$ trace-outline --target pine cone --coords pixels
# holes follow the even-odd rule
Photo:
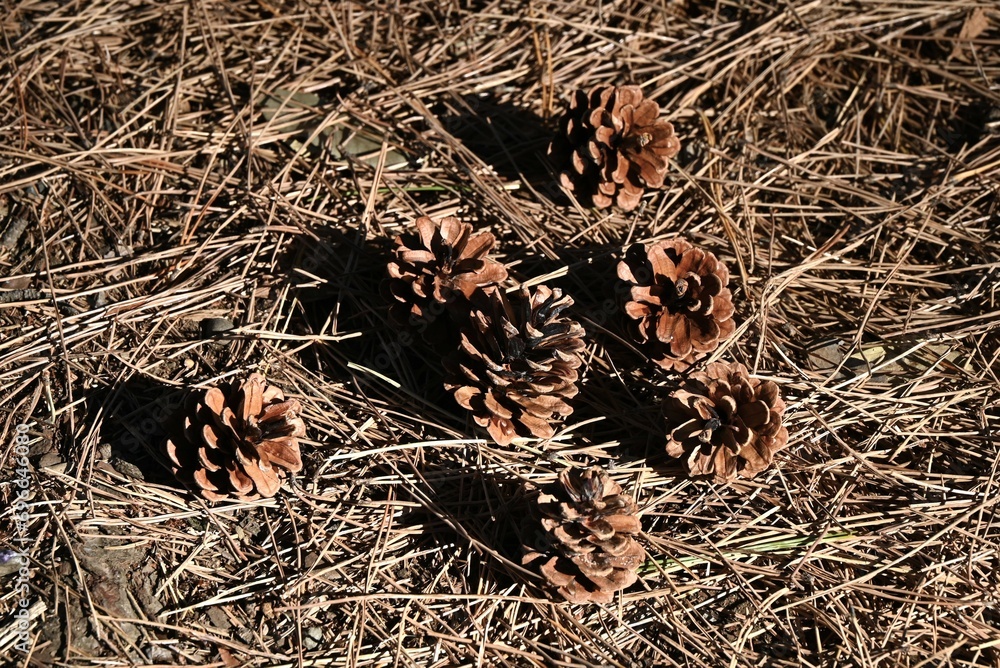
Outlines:
[[[637,207],[645,188],[662,188],[670,159],[680,151],[680,143],[670,122],[658,120],[659,108],[655,102],[645,99],[639,86],[597,86],[589,92],[577,91],[562,122],[562,131],[549,147],[549,154],[561,170],[561,184],[576,196],[598,208],[605,208],[614,204],[628,212]]]
[[[610,603],[615,592],[631,586],[638,578],[636,571],[644,560],[644,551],[632,536],[642,530],[636,505],[599,466],[588,469],[567,468],[559,474],[558,483],[549,486],[540,493],[537,503],[544,535],[537,549],[525,547],[524,565],[537,562],[542,576],[567,600],[574,603]]]
[[[396,237],[395,260],[388,263],[389,290],[397,302],[392,309],[392,316],[402,324],[415,320],[432,320],[457,299],[467,301],[477,289],[497,284],[506,279],[507,273],[504,266],[486,257],[497,241],[491,233],[472,234],[472,226],[453,217],[442,218],[439,226],[428,217],[419,217],[415,223],[419,234]]]
[[[301,471],[302,465],[297,438],[306,435],[299,402],[293,399],[286,400],[280,389],[268,385],[260,374],[252,374],[245,381],[213,387],[202,393],[191,395],[185,408],[183,428],[166,442],[166,451],[174,475],[206,499],[214,501],[232,497],[247,500],[275,496],[286,474]]]
[[[732,295],[728,288],[729,274],[727,267],[711,253],[695,247],[680,237],[646,247],[638,243],[629,247],[618,267],[618,276],[631,285],[631,300],[625,306],[626,315],[637,321],[633,335],[636,341],[653,361],[668,370],[684,371],[693,363],[715,349],[734,332]]]
[[[680,389],[673,392],[664,405],[668,433],[667,452],[671,457],[682,458],[686,469],[693,476],[712,476],[716,483],[731,481],[738,475],[749,479],[770,466],[774,453],[787,445],[788,433],[782,422],[785,405],[775,382],[751,378],[746,367],[738,363],[717,362],[707,366],[703,372],[693,373]]]
[[[525,287],[510,299],[501,290],[492,290],[474,304],[468,321],[462,331],[459,350],[444,362],[449,375],[444,388],[454,392],[457,403],[472,412],[476,423],[485,427],[498,444],[507,445],[517,436],[553,437],[553,422],[571,414],[573,409],[566,401],[577,394],[576,382],[582,361],[580,353],[584,347],[582,326],[561,313],[574,302],[558,290],[539,285],[531,295]]]

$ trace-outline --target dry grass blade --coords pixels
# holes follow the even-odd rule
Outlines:
[[[17,548],[15,425],[30,427],[31,665],[460,666],[1000,666],[1000,519],[1000,9],[990,0],[694,0],[509,3],[494,1],[323,3],[241,0],[224,3],[111,1],[5,3],[0,18],[0,552]],[[491,444],[442,388],[440,351],[393,330],[380,289],[394,238],[421,216],[458,218],[494,235],[513,283],[557,287],[573,297],[572,317],[588,328],[585,368],[572,415],[548,444],[523,438],[504,448]],[[658,403],[676,379],[649,366],[623,333],[614,272],[626,244],[662,241],[680,233],[733,268],[736,333],[708,358],[734,360],[781,386],[790,438],[770,471],[726,486],[688,480],[666,458]],[[182,388],[244,377],[255,370],[300,402],[309,433],[302,443],[303,471],[275,499],[208,505],[175,484],[157,454]],[[644,576],[608,606],[571,606],[545,597],[538,577],[520,566],[525,482],[544,484],[566,465],[604,465],[643,510]],[[664,189],[647,193],[634,211],[584,209],[558,189],[544,152],[573,90],[639,84],[682,139]],[[0,627],[19,609],[14,574],[0,578]],[[0,634],[0,665],[29,665],[6,631]]]

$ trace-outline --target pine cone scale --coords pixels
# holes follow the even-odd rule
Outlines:
[[[260,465],[260,462],[253,462],[249,460],[238,458],[238,461],[243,465],[245,474],[250,478],[260,494],[265,497],[273,497],[279,489],[280,483],[276,475],[270,470]]]
[[[297,451],[291,447],[291,438],[285,438],[281,439],[276,439],[263,444],[258,448],[268,459],[271,463],[275,464],[293,473],[301,472],[303,464],[301,457]]]
[[[185,423],[185,433],[189,442],[195,444],[200,443],[209,448],[214,450],[219,448],[219,444],[218,439],[213,428],[207,424],[198,426],[190,423]]]
[[[613,533],[638,533],[641,529],[641,523],[638,517],[633,515],[618,514],[620,515],[610,515],[601,519],[608,523]]]
[[[513,418],[514,414],[500,403],[494,395],[492,391],[483,393],[484,407],[493,414],[504,420],[509,420]]]
[[[406,250],[399,253],[399,257],[405,262],[412,264],[433,262],[436,258],[435,254],[428,250]]]
[[[248,383],[243,385],[240,391],[241,399],[240,406],[241,410],[240,419],[245,423],[250,423],[251,420],[256,420],[256,417],[260,415],[263,409],[263,387],[261,383]]]
[[[414,223],[417,230],[421,245],[426,249],[432,248],[435,243],[434,239],[436,228],[434,221],[430,217],[423,216],[418,218]]]
[[[758,400],[753,402],[741,405],[736,411],[743,422],[748,428],[753,429],[763,426],[771,419],[771,412],[769,407],[764,401]]]
[[[623,550],[621,554],[613,554],[609,551],[601,552],[591,552],[575,556],[570,560],[584,573],[589,577],[598,576],[606,578],[613,575],[616,571],[633,571],[642,564],[645,558],[644,550],[633,540],[625,539]]]
[[[224,469],[224,459],[218,449],[214,447],[207,447],[203,446],[198,448],[198,457],[201,464],[208,472],[215,472]],[[215,457],[220,461],[213,461]]]
[[[516,397],[512,395],[512,398],[515,402],[524,407],[525,411],[541,419],[545,418],[553,413],[559,413],[565,415],[572,413],[572,408],[560,397],[549,395],[543,395],[530,399],[523,397]],[[507,417],[509,420],[512,415]]]
[[[495,236],[492,233],[484,232],[471,237],[465,246],[463,255],[470,260],[481,262],[485,265],[484,259],[496,244]],[[482,265],[473,269],[480,270],[484,268]]]
[[[480,426],[486,426],[488,432],[493,439],[500,445],[508,445],[517,435],[517,429],[508,419],[497,417],[476,416],[476,419]]]
[[[552,557],[543,563],[540,568],[541,572],[550,583],[557,587],[566,587],[575,583],[575,579],[572,574],[564,573],[558,570],[557,566],[559,562],[558,557]],[[533,560],[527,560],[522,563],[529,564]]]
[[[480,267],[461,267],[462,273],[452,280],[451,288],[460,292],[467,299],[471,299],[476,291],[482,288],[484,284],[491,285],[500,283],[506,279],[507,271],[503,266],[492,262],[484,263],[479,260]]]
[[[604,591],[610,592],[627,588],[633,584],[638,580],[638,576],[633,570],[619,569],[615,569],[606,576],[594,575],[590,578]],[[613,599],[609,592],[605,599],[600,602],[610,603]]]
[[[198,470],[194,472],[193,477],[194,482],[204,491],[214,492],[219,491],[219,487],[210,480],[206,471],[204,470]]]
[[[525,411],[518,416],[518,423],[522,424],[528,431],[533,436],[540,439],[548,439],[555,435],[554,429],[550,423],[544,417],[540,417],[530,412]]]
[[[275,403],[264,408],[262,400],[257,413],[260,415],[259,422],[266,423],[277,421],[281,419],[286,413],[297,413],[299,409],[298,401],[293,400]],[[246,420],[250,416],[243,418]],[[304,434],[294,434],[298,436]]]

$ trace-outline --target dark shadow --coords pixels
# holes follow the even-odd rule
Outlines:
[[[844,647],[844,640],[823,622],[823,616],[808,614],[813,611],[811,606],[798,606],[805,609],[795,619],[795,635],[791,634],[784,625],[779,625],[763,636],[764,642],[758,643],[756,648],[761,655],[784,661],[795,660],[805,663],[812,662],[814,666],[822,662],[822,657],[829,657],[836,649]]]
[[[545,155],[558,125],[556,118],[546,120],[528,109],[500,100],[492,92],[479,95],[452,96],[437,103],[432,108],[448,132],[458,139],[471,151],[493,169],[505,181],[523,181],[555,201],[564,201],[565,197],[559,189]]]
[[[574,302],[571,313],[587,330],[588,338],[594,337],[599,339],[613,359],[622,361],[630,367],[642,364],[642,357],[628,342],[625,333],[622,306],[629,294],[628,287],[617,278],[617,267],[621,253],[621,245],[608,246],[566,247],[557,250],[559,256],[553,259],[540,255],[518,257],[519,262],[510,275],[518,281],[527,281],[534,277],[556,273],[564,274],[543,283],[551,288],[559,288],[572,297]]]
[[[795,15],[790,5],[782,3],[754,2],[719,2],[719,0],[691,0],[683,4],[683,8],[677,10],[676,14],[678,18],[695,22],[702,26],[706,21],[715,26],[731,23],[737,24],[738,28],[733,35],[733,39],[750,33],[782,13],[791,13],[793,20]]]
[[[971,146],[991,136],[995,137],[1000,141],[1000,104],[988,99],[979,98],[972,102],[961,106],[943,123],[939,126],[938,133],[944,141],[949,152],[954,153],[959,151],[967,145]]]
[[[110,452],[96,453],[99,459],[108,454],[107,463],[120,472],[131,477],[140,477],[146,481],[185,489],[173,476],[168,467],[163,448],[172,425],[177,419],[188,391],[163,384],[142,375],[136,375],[122,385],[93,397],[102,410],[90,413],[105,415],[101,432],[101,442],[110,445]]]
[[[463,569],[470,584],[488,580],[494,590],[503,590],[530,580],[530,576],[519,570],[524,541],[531,539],[525,522],[529,509],[523,483],[512,474],[501,471],[488,471],[465,461],[474,461],[475,457],[462,457],[453,451],[449,453],[428,453],[418,470],[402,471],[410,482],[397,490],[397,499],[414,502],[414,506],[401,517],[401,524],[420,528],[419,537],[415,539],[414,551],[430,551],[457,543],[469,544],[469,555],[475,555]]]
[[[345,233],[329,228],[316,229],[318,239],[303,238],[292,246],[289,257],[281,262],[281,266],[298,268],[321,280],[318,284],[310,283],[304,273],[289,271],[289,282],[304,285],[291,291],[290,297],[297,299],[299,310],[294,315],[294,333],[306,335],[349,335],[341,340],[324,340],[301,350],[298,355],[303,366],[323,376],[338,376],[362,384],[365,392],[398,406],[413,406],[414,415],[423,415],[430,425],[436,421],[463,430],[467,417],[443,386],[444,373],[441,358],[457,347],[457,329],[450,325],[447,312],[436,313],[425,323],[400,323],[390,315],[391,295],[387,296],[387,264],[392,256],[393,242],[387,237],[364,241],[361,233]],[[380,375],[402,386],[396,389]]]

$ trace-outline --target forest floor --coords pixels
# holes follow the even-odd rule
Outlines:
[[[31,652],[17,650],[18,574],[0,578],[0,666],[998,666],[1000,659],[1000,12],[993,0],[717,0],[294,2],[290,0],[50,2],[10,0],[0,8],[0,549],[30,556]],[[495,234],[513,286],[546,284],[569,292],[589,340],[575,410],[551,441],[495,445],[443,388],[440,353],[392,328],[382,287],[393,239],[421,215],[454,216]],[[623,334],[615,266],[625,245],[677,236],[715,252],[731,269],[738,331],[712,358],[736,360],[782,388],[790,437],[770,471],[725,485],[690,479],[666,455],[661,403],[678,379],[646,361]],[[255,371],[301,402],[309,433],[301,444],[306,467],[273,500],[207,503],[173,480],[158,454],[181,393]],[[643,511],[641,580],[606,605],[571,605],[552,598],[520,560],[528,484],[543,484],[565,465],[604,465]],[[683,143],[663,189],[649,192],[634,212],[583,207],[560,189],[545,150],[573,93],[600,84],[638,84],[674,125]],[[18,525],[15,441],[19,423],[30,435],[30,521]],[[234,327],[205,331],[210,318],[228,319]]]

